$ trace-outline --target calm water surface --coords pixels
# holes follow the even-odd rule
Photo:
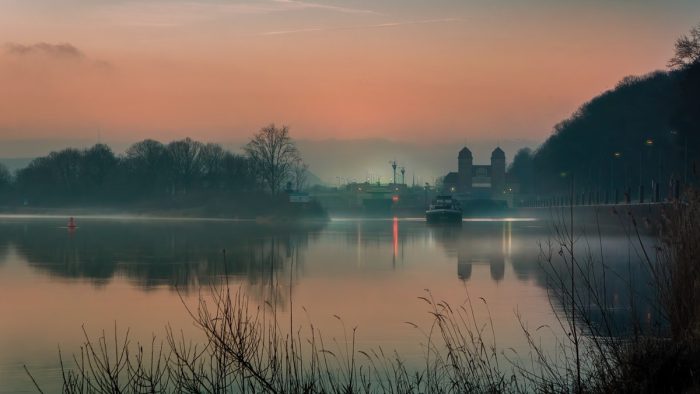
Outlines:
[[[411,361],[420,359],[423,334],[406,321],[428,328],[430,320],[425,303],[418,298],[430,290],[435,298],[461,306],[469,295],[475,302],[478,317],[486,319],[485,299],[494,323],[498,346],[526,353],[527,347],[515,314],[519,312],[530,326],[550,325],[555,332],[557,326],[546,288],[548,282],[540,266],[541,243],[552,235],[549,223],[532,220],[509,221],[487,220],[465,221],[461,227],[429,227],[423,220],[334,220],[325,225],[275,226],[245,222],[202,220],[152,220],[128,218],[78,218],[79,229],[67,231],[64,218],[0,217],[0,392],[32,391],[31,383],[21,367],[25,363],[45,389],[53,391],[59,381],[58,348],[66,355],[79,352],[83,328],[92,335],[130,328],[133,339],[149,343],[153,334],[162,339],[166,323],[195,339],[198,334],[179,298],[194,304],[202,287],[228,279],[231,285],[243,288],[255,303],[274,305],[284,320],[293,311],[295,327],[313,323],[327,337],[343,338],[343,325],[358,328],[358,348],[394,349]],[[635,252],[629,248],[627,236],[618,229],[606,229],[601,240],[607,264],[626,268]],[[610,297],[623,306],[623,290],[611,286]]]

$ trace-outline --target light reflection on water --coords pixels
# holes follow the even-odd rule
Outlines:
[[[422,334],[405,321],[425,327],[431,322],[425,304],[418,299],[428,288],[436,298],[458,306],[464,303],[468,293],[472,300],[484,299],[486,304],[476,305],[478,318],[492,317],[499,346],[526,353],[527,347],[515,314],[516,309],[533,326],[548,325],[557,331],[546,290],[547,278],[540,266],[541,242],[552,236],[548,224],[530,219],[491,219],[465,220],[461,226],[429,226],[419,219],[336,219],[327,224],[310,223],[299,226],[272,226],[240,221],[148,220],[141,218],[78,218],[80,228],[72,233],[65,230],[65,217],[42,218],[1,216],[0,221],[0,316],[0,393],[32,388],[21,364],[31,366],[40,382],[47,383],[57,377],[57,345],[67,354],[79,350],[82,324],[94,335],[115,325],[131,328],[135,338],[148,341],[153,333],[161,337],[166,323],[196,338],[196,333],[175,289],[189,302],[194,302],[202,285],[221,282],[226,275],[235,286],[241,286],[257,303],[274,305],[285,320],[293,309],[296,326],[312,323],[328,337],[341,336],[342,330],[333,315],[339,315],[349,327],[358,326],[359,347],[383,347],[415,360],[420,357]],[[606,253],[606,264],[627,269],[628,258],[634,254],[623,231],[608,229],[600,241]],[[610,283],[610,298],[622,308],[627,293],[619,283]],[[642,274],[634,270],[635,280],[643,282]]]

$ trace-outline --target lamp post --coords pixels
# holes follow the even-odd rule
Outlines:
[[[614,185],[614,164],[615,160],[620,158],[622,156],[621,152],[617,151],[612,154],[612,157],[610,161],[610,192],[611,194],[615,190]]]
[[[425,190],[424,199],[424,203],[427,210],[428,204],[428,199],[429,183],[426,182],[424,186],[424,192]]]
[[[640,203],[642,203],[644,199],[644,193],[643,170],[643,155],[644,151],[640,149],[640,163],[639,178],[640,176],[639,189]],[[644,146],[646,146],[650,148],[653,148],[654,143],[653,139],[649,138],[648,138],[644,140]]]
[[[642,171],[643,155],[643,150],[640,150],[640,185],[644,184],[643,183]],[[652,148],[654,143],[653,139],[649,138],[648,138],[644,140],[644,146],[651,148]]]
[[[564,179],[568,178],[569,182],[569,191],[570,195],[569,198],[569,204],[572,208],[575,204],[574,186],[573,181],[574,181],[572,172],[565,171],[561,171],[560,173],[560,177]],[[582,204],[583,206],[583,201]]]

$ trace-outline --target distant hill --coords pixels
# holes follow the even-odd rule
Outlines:
[[[510,181],[518,184],[524,193],[537,194],[558,193],[567,190],[572,175],[578,190],[603,191],[628,187],[636,191],[641,183],[648,189],[655,180],[665,187],[671,178],[693,180],[695,164],[700,148],[700,62],[680,70],[667,72],[659,71],[644,76],[624,78],[617,86],[584,104],[569,118],[556,125],[551,136],[533,152],[523,151],[518,153],[509,169]]]

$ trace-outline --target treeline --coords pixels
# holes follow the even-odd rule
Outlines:
[[[568,189],[572,178],[577,189],[602,192],[629,189],[636,193],[641,184],[648,192],[654,183],[658,183],[664,196],[668,191],[669,182],[674,179],[684,183],[691,183],[696,177],[696,160],[700,151],[700,28],[694,28],[690,37],[682,37],[676,44],[676,56],[668,63],[672,68],[669,72],[659,71],[644,76],[624,78],[615,88],[600,95],[582,106],[568,119],[555,126],[553,134],[536,150],[523,149],[516,154],[508,172],[510,181],[518,185],[522,194],[535,194],[562,193]]]
[[[207,204],[213,206],[237,202],[239,211],[262,211],[266,204],[287,200],[283,192],[288,187],[298,190],[304,187],[307,168],[289,135],[288,129],[271,125],[259,131],[245,148],[245,155],[235,154],[214,143],[204,143],[188,138],[165,144],[154,140],[148,139],[133,144],[123,154],[117,155],[106,144],[97,144],[87,149],[68,148],[32,160],[28,166],[12,174],[0,167],[0,195],[4,206],[55,207],[73,206],[92,207],[120,207],[139,204],[145,207],[184,208]],[[265,156],[266,151],[276,156]]]
[[[244,156],[234,154],[225,150],[219,145],[210,143],[206,144],[188,138],[164,144],[153,140],[145,140],[134,144],[122,155],[116,155],[106,144],[97,144],[90,148],[82,150],[69,148],[35,159],[26,167],[17,171],[10,185],[12,193],[26,204],[37,205],[94,202],[126,202],[147,199],[168,197],[200,191],[248,192],[260,189],[261,185],[256,182],[255,173],[249,160]]]

